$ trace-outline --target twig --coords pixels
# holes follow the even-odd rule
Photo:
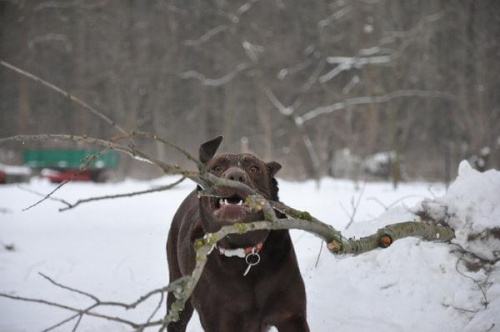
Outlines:
[[[24,187],[25,186],[18,185],[17,188],[19,189],[30,193],[41,197],[45,197],[47,195],[42,193],[41,193],[32,189]],[[63,205],[71,206],[71,203],[67,202],[66,200],[51,196],[51,197],[46,198],[49,200],[55,201],[65,204]]]
[[[350,220],[344,229],[345,230],[347,230],[351,225],[354,221],[355,216],[357,212],[361,199],[364,193],[365,187],[366,189],[367,182],[365,181],[358,197],[356,204],[352,203],[353,212],[352,213],[350,217]]]
[[[65,97],[76,103],[85,109],[106,122],[112,126],[124,135],[129,135],[126,131],[114,121],[105,115],[89,105],[80,99],[74,96],[68,92],[54,85],[31,73],[25,71],[7,62],[0,60],[0,64],[7,68],[12,70],[34,81],[43,85]]]
[[[48,332],[53,330],[75,319],[76,318],[78,318],[76,323],[73,329],[73,331],[75,331],[81,321],[83,316],[91,310],[95,308],[95,307],[99,305],[96,303],[84,310],[80,313],[78,313],[50,327],[43,330],[41,331],[44,332]]]
[[[436,199],[437,198],[437,194],[433,191],[432,186],[433,185],[429,185],[427,189],[430,194],[432,195],[433,199]]]
[[[122,198],[127,197],[132,197],[152,193],[164,191],[171,189],[179,184],[187,178],[182,176],[179,180],[173,183],[155,188],[139,191],[131,192],[123,194],[108,195],[83,199],[81,199],[72,204],[66,202],[67,207],[61,208],[58,210],[61,212],[69,210],[75,208],[81,204],[98,201],[103,200]]]
[[[352,214],[349,214],[347,210],[343,205],[341,202],[340,205],[344,211],[350,218],[350,220],[344,229],[345,230],[346,230],[350,227],[353,222],[358,208],[360,203],[361,197],[362,197],[367,184],[367,182],[365,181],[362,188],[356,204],[352,203],[353,210]],[[317,268],[323,248],[323,241],[322,241],[315,265],[315,268]]]
[[[10,295],[11,294],[0,293],[0,297],[2,297],[25,302],[38,303],[71,311],[77,313],[44,330],[44,332],[48,332],[73,320],[78,318],[73,330],[76,330],[83,316],[87,315],[121,323],[128,325],[135,329],[142,329],[153,326],[162,326],[166,323],[162,320],[158,320],[152,321],[161,306],[166,292],[173,291],[179,288],[179,284],[185,282],[186,278],[181,279],[167,286],[153,290],[146,294],[141,296],[135,301],[129,304],[120,302],[108,301],[102,301],[96,296],[87,292],[82,291],[78,289],[64,285],[55,281],[51,278],[41,273],[38,273],[45,279],[55,286],[86,297],[94,301],[93,304],[84,309],[80,309],[70,306],[46,300]],[[105,306],[121,307],[127,310],[135,308],[155,294],[160,294],[161,300],[145,323],[137,323],[118,317],[102,314],[92,311],[94,309]]]
[[[73,326],[72,332],[76,332],[83,318],[84,314],[80,314],[74,327]]]
[[[325,241],[321,241],[320,245],[320,249],[315,263],[315,268],[317,268],[319,263],[320,257],[322,253],[324,242]]]
[[[403,201],[410,198],[426,198],[425,196],[419,195],[409,195],[400,198],[391,203],[391,204],[387,206],[377,198],[375,197],[368,197],[367,200],[371,200],[377,203],[383,207],[385,211],[389,211],[388,210],[402,201]]]
[[[67,179],[58,185],[57,187],[47,194],[41,199],[21,210],[24,211],[22,212],[27,211],[35,207],[41,203],[48,199],[57,191],[70,181],[70,179]],[[71,177],[74,178],[74,176]]]
[[[62,304],[41,299],[30,298],[12,295],[4,293],[0,293],[0,297],[2,297],[25,302],[36,303],[42,304],[63,309],[74,312],[91,316],[104,319],[121,323],[126,324],[134,328],[136,328],[141,325],[131,321],[118,317],[114,317],[106,315],[80,309],[69,306]],[[152,326],[153,322],[148,325]]]
[[[376,197],[368,197],[367,200],[372,200],[379,204],[385,211],[388,211],[389,209],[390,208],[383,203],[383,202]]]
[[[76,178],[78,176],[84,171],[90,167],[90,165],[93,161],[104,153],[108,151],[108,148],[93,154],[87,157],[87,161],[86,162],[78,171],[73,174],[72,174],[70,178],[65,180],[61,183],[53,190],[48,194],[40,200],[26,208],[25,208],[21,211],[26,211],[38,205],[48,199],[57,191],[69,182]]]
[[[151,321],[159,310],[164,302],[164,292],[160,293],[160,298],[158,303],[155,309],[151,314],[149,318],[147,319],[146,324],[150,323]],[[136,331],[139,332],[143,332],[145,327],[141,327]]]
[[[161,137],[155,134],[141,131],[132,131],[131,135],[142,136],[149,138],[162,143],[173,148],[184,155],[187,159],[195,163],[200,168],[203,166],[199,160],[195,158],[188,152],[177,145],[176,145]]]
[[[452,308],[458,311],[469,313],[477,314],[480,311],[478,310],[474,310],[466,309],[454,306],[447,304],[442,303],[443,306],[447,308]]]
[[[339,204],[343,211],[346,215],[346,216],[350,218],[350,214],[351,215],[347,209],[342,203],[343,202],[339,202]]]
[[[458,267],[460,263],[464,258],[464,257],[467,252],[467,251],[464,250],[464,252],[462,252],[462,256],[457,260],[455,267],[456,271],[462,276],[471,280],[477,285],[481,292],[483,296],[484,300],[483,305],[484,305],[484,309],[486,309],[489,303],[486,293],[486,292],[482,286],[478,281],[471,277],[467,275],[460,271]]]
[[[100,302],[100,300],[95,296],[86,292],[85,292],[69,287],[56,282],[45,274],[39,272],[38,274],[51,283],[56,286],[72,292],[74,292],[87,297],[95,301],[96,302]]]

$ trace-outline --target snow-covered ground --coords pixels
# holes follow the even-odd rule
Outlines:
[[[89,292],[105,300],[131,302],[148,291],[165,285],[168,280],[164,246],[171,219],[181,201],[195,186],[187,181],[174,190],[144,196],[86,204],[66,212],[57,212],[64,205],[49,200],[25,212],[20,211],[39,198],[13,185],[0,186],[0,292],[49,300],[83,308],[91,302],[84,297],[55,287],[41,277],[40,272],[63,284]],[[308,233],[292,231],[293,237],[308,295],[308,320],[312,331],[500,331],[500,263],[472,272],[467,269],[457,245],[431,243],[412,238],[397,241],[389,249],[373,251],[356,257],[336,257],[323,250],[318,262],[321,241]],[[280,196],[282,201],[295,208],[306,210],[341,231],[345,228],[359,200],[352,226],[344,234],[348,236],[365,236],[386,224],[416,219],[414,211],[426,209],[427,214],[447,221],[457,227],[457,243],[479,255],[484,254],[489,258],[499,255],[499,239],[488,238],[484,247],[477,241],[468,247],[466,234],[500,226],[500,171],[491,171],[481,174],[462,163],[459,177],[446,194],[443,185],[420,183],[402,184],[396,191],[387,183],[355,184],[349,181],[324,179],[319,190],[313,182],[299,183],[280,181]],[[54,325],[71,314],[61,309],[0,298],[0,331],[39,331]],[[127,181],[115,184],[70,183],[54,195],[72,203],[80,198],[140,190],[172,182],[174,178],[165,177],[154,181]],[[128,326],[97,319],[84,317],[78,331],[130,331]],[[134,311],[113,310],[103,311],[138,321],[145,321],[160,299],[155,297]],[[26,188],[44,193],[50,192],[55,186],[36,178]],[[202,331],[195,316],[187,331]],[[57,331],[71,331],[75,322],[61,326]],[[12,244],[13,250],[5,249]]]

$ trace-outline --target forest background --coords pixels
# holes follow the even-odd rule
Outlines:
[[[194,152],[200,143],[221,134],[225,136],[224,150],[229,151],[250,151],[267,160],[277,160],[285,166],[280,176],[297,179],[331,176],[357,179],[377,176],[398,179],[449,181],[455,178],[459,161],[484,156],[478,168],[500,168],[500,9],[500,2],[493,0],[439,0],[417,1],[364,0],[342,1],[271,0],[267,1],[182,0],[130,1],[107,0],[67,1],[5,1],[0,1],[0,58],[53,83],[95,107],[127,129],[153,132]],[[47,133],[72,134],[109,138],[116,134],[112,127],[79,110],[77,105],[41,85],[5,68],[0,68],[0,136]],[[0,163],[19,163],[22,150],[28,147],[46,147],[48,143],[37,142],[24,145],[5,145],[0,152]],[[140,177],[159,175],[137,162],[123,158],[120,174]],[[187,166],[161,143],[144,142],[142,148],[163,160],[178,160],[181,166]],[[50,142],[51,147],[64,147],[74,143]],[[385,165],[370,169],[378,161]]]

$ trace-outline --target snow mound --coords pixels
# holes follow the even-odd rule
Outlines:
[[[490,170],[482,173],[472,168],[467,161],[461,161],[457,178],[443,197],[431,200],[423,200],[415,212],[423,219],[428,219],[451,226],[455,231],[456,238],[454,242],[466,250],[485,260],[494,261],[500,259],[500,171]]]

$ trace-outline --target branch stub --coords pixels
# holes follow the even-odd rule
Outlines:
[[[379,242],[379,246],[383,248],[387,248],[388,247],[392,244],[393,240],[391,236],[387,234],[384,234],[380,237]]]
[[[335,253],[340,251],[341,249],[341,244],[339,242],[333,241],[328,243],[327,244],[327,248],[331,251]]]

